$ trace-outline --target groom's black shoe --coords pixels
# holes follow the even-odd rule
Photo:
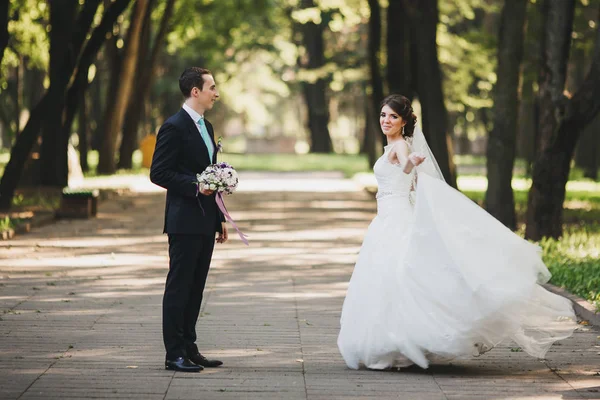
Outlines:
[[[188,359],[183,357],[179,357],[173,360],[165,360],[165,370],[173,370],[183,372],[199,372],[204,369],[203,367],[192,362]]]
[[[223,362],[218,360],[209,360],[199,353],[196,354],[189,357],[189,358],[193,363],[206,368],[212,368],[217,367],[223,364]]]

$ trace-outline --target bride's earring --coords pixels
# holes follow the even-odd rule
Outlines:
[[[404,129],[404,124],[402,127],[401,134],[404,138],[404,132],[405,134]]]

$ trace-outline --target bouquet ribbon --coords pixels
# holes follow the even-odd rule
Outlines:
[[[249,243],[247,239],[247,235],[242,232],[238,227],[228,212],[226,208],[222,197],[222,193],[219,191],[216,195],[216,202],[218,207],[225,217],[227,221],[231,223],[231,224],[237,232],[241,239],[244,244],[249,245]]]

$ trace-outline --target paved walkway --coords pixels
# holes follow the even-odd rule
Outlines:
[[[3,312],[0,323],[0,399],[8,399],[294,399],[389,398],[416,399],[600,399],[600,331],[582,326],[572,338],[553,347],[546,360],[536,360],[506,344],[479,358],[433,367],[425,371],[413,367],[401,372],[354,371],[347,369],[336,349],[340,309],[364,231],[375,212],[374,202],[349,182],[326,176],[284,184],[273,177],[267,182],[260,177],[248,175],[246,190],[227,199],[230,210],[250,236],[251,245],[248,249],[236,238],[218,248],[209,278],[207,296],[198,325],[200,351],[225,361],[224,367],[195,374],[173,373],[162,368],[164,356],[161,335],[161,298],[167,266],[166,238],[161,234],[164,193],[138,193],[100,204],[99,218],[85,221],[64,221],[38,229],[9,242],[0,242],[0,302]],[[290,191],[271,191],[279,185]]]

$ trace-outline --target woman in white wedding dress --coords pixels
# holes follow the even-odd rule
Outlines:
[[[532,356],[543,358],[552,343],[570,336],[577,327],[572,307],[568,300],[545,290],[539,285],[548,281],[551,275],[541,260],[539,247],[522,239],[462,194],[446,184],[420,130],[415,127],[416,119],[408,98],[393,94],[382,101],[380,124],[388,142],[384,153],[373,166],[378,185],[377,214],[367,231],[348,289],[342,312],[338,347],[348,367],[356,369],[363,365],[371,369],[383,369],[416,364],[426,369],[430,362],[482,354],[506,339],[510,339]]]

